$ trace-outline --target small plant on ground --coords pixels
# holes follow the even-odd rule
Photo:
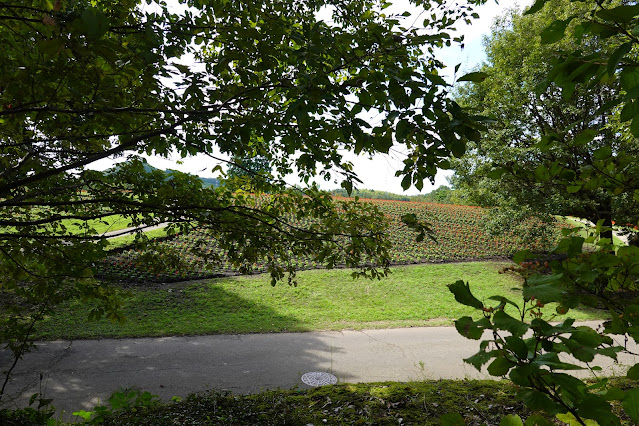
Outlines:
[[[97,405],[92,411],[81,410],[73,412],[73,415],[80,417],[90,424],[100,424],[104,422],[106,418],[114,416],[121,412],[137,412],[152,408],[159,403],[158,397],[146,391],[144,392],[134,389],[123,390],[115,392],[108,398],[108,406]]]

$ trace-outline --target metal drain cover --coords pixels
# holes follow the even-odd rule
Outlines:
[[[332,374],[324,372],[309,372],[304,374],[301,378],[302,382],[310,386],[317,387],[325,385],[333,385],[337,383],[337,377]]]

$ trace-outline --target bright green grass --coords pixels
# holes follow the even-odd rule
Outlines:
[[[106,232],[119,230],[127,228],[130,226],[129,220],[120,215],[110,215],[99,220],[81,221],[68,219],[60,222],[71,232],[77,234],[83,233],[87,227],[95,229],[98,234],[102,234]]]
[[[132,290],[132,297],[126,301],[125,311],[128,321],[122,325],[103,320],[86,324],[89,308],[80,302],[74,302],[43,323],[38,339],[151,336],[298,331],[361,329],[440,325],[452,325],[454,320],[465,315],[480,315],[476,310],[463,306],[456,302],[446,286],[459,279],[469,281],[473,292],[482,301],[493,295],[504,295],[518,301],[517,293],[509,290],[520,283],[513,275],[497,273],[507,264],[491,262],[429,264],[394,268],[391,277],[379,281],[353,280],[348,270],[319,270],[300,272],[297,287],[280,284],[271,288],[268,276],[236,277],[187,283],[166,284],[153,288]],[[571,311],[571,316],[579,320],[601,319],[602,313],[595,311]]]
[[[97,219],[93,220],[83,221],[75,219],[65,219],[60,221],[60,224],[64,226],[68,232],[78,235],[82,235],[89,229],[94,229],[97,233],[99,235],[112,231],[122,230],[131,226],[129,219],[125,218],[121,215],[110,215],[98,220]],[[15,228],[7,228],[13,231],[15,231]]]
[[[102,234],[109,232],[122,230],[132,226],[130,219],[120,215],[110,215],[98,220],[81,221],[73,219],[63,220],[61,222],[69,231],[75,234],[82,234],[88,228],[93,228],[98,234]],[[148,233],[150,238],[152,233]]]
[[[135,234],[131,234],[118,237],[108,238],[109,249],[127,246],[133,244],[135,241]],[[143,233],[150,239],[159,238],[167,236],[165,228],[160,228]]]

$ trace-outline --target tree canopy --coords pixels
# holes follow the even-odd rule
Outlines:
[[[229,185],[233,188],[251,191],[254,186],[253,182],[258,180],[258,185],[264,180],[268,181],[273,179],[271,171],[271,165],[269,160],[261,156],[242,158],[233,158],[226,173],[225,185]]]
[[[555,0],[550,6],[535,14],[524,16],[513,10],[496,22],[485,44],[488,61],[480,69],[490,77],[481,82],[469,84],[459,90],[457,100],[461,105],[497,120],[483,135],[479,142],[470,142],[466,156],[453,161],[455,171],[454,184],[465,190],[475,203],[485,206],[500,206],[504,225],[515,223],[512,218],[517,217],[521,220],[533,213],[551,220],[553,215],[571,215],[588,219],[595,223],[602,218],[609,228],[613,220],[619,223],[634,223],[639,219],[637,205],[630,196],[609,193],[593,179],[579,188],[566,188],[565,183],[595,167],[597,162],[614,152],[623,152],[636,155],[639,146],[636,139],[621,129],[618,111],[604,109],[615,97],[619,89],[615,80],[603,79],[594,84],[574,84],[569,87],[553,84],[540,88],[562,51],[577,50],[590,54],[609,45],[611,40],[592,35],[583,36],[577,40],[573,37],[574,25],[567,29],[567,37],[553,44],[543,43],[544,30],[558,18],[564,18],[576,10],[587,11],[587,5]]]

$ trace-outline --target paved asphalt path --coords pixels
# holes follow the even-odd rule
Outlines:
[[[136,387],[158,395],[164,400],[210,389],[225,389],[237,393],[254,393],[265,389],[298,387],[309,388],[300,381],[305,372],[331,372],[341,382],[403,381],[445,378],[474,378],[489,377],[461,361],[478,350],[478,342],[462,338],[452,326],[382,330],[180,337],[59,341],[39,343],[36,351],[28,354],[19,364],[8,387],[5,406],[24,406],[30,395],[41,389],[47,398],[54,398],[55,407],[68,413],[80,409],[91,409],[100,401],[104,402],[112,392],[125,387]],[[0,352],[0,367],[3,372],[9,363],[8,352]],[[623,367],[608,364],[609,371],[623,371]],[[623,359],[624,363],[637,362],[633,359]]]
[[[159,224],[151,226],[138,228],[134,227],[126,228],[118,230],[106,232],[102,235],[108,238],[115,238],[127,235],[131,235],[140,230],[147,232],[158,229],[166,227],[168,224],[168,222],[164,222]]]

